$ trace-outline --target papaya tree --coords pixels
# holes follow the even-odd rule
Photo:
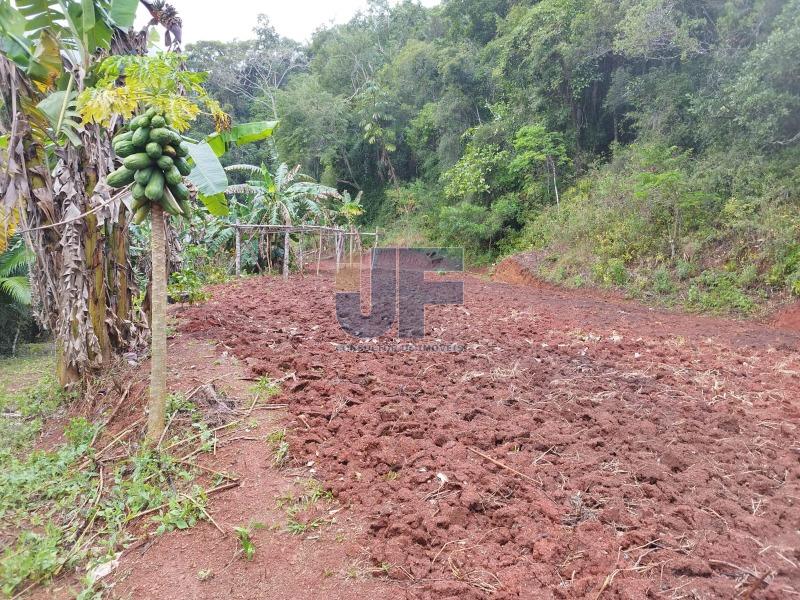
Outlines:
[[[192,219],[191,188],[212,213],[222,215],[228,210],[222,193],[227,187],[227,178],[218,158],[231,145],[258,141],[271,135],[275,122],[246,123],[231,127],[230,118],[201,86],[208,74],[184,69],[184,56],[176,53],[161,53],[153,56],[111,56],[98,67],[99,80],[78,97],[78,106],[84,121],[108,128],[118,118],[128,121],[122,131],[113,139],[113,151],[122,164],[107,176],[106,183],[113,188],[125,190],[124,200],[133,214],[133,223],[140,224],[149,217],[151,221],[152,292],[151,299],[151,379],[147,437],[152,444],[161,438],[165,423],[167,349],[166,345],[167,259],[166,237],[167,219],[174,217]],[[211,117],[218,131],[199,143],[191,143],[181,135],[201,113]]]

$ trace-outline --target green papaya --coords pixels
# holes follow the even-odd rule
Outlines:
[[[165,192],[160,200],[160,203],[166,212],[170,214],[175,216],[179,216],[183,214],[182,210],[180,206],[170,191],[165,191]]]
[[[155,169],[145,189],[145,194],[147,198],[153,201],[159,201],[164,195],[164,185],[165,183],[163,174],[159,169]]]
[[[158,167],[163,171],[167,171],[173,167],[174,163],[172,159],[168,156],[161,156],[157,162]]]
[[[173,158],[177,157],[177,152],[175,148],[171,145],[166,145],[163,149],[164,154]]]
[[[123,166],[114,171],[108,175],[106,181],[108,185],[114,188],[121,188],[133,182],[134,180],[135,171]]]
[[[133,144],[138,148],[144,148],[147,144],[150,138],[150,134],[151,130],[147,127],[139,127],[134,133],[132,139]]]
[[[135,182],[132,189],[132,193],[134,200],[138,200],[143,199],[147,200],[145,192],[145,184],[139,183],[140,182]]]
[[[155,167],[149,166],[149,167],[142,169],[137,170],[135,176],[135,181],[145,187],[149,181]]]
[[[143,206],[138,209],[134,214],[133,223],[137,225],[141,224],[149,215],[150,211],[150,203],[148,202]]]
[[[129,129],[134,132],[140,128],[145,127],[149,125],[150,119],[146,114],[135,117],[131,120],[128,125]]]
[[[161,128],[166,126],[166,122],[163,116],[156,115],[151,118],[150,126],[154,128]]]
[[[178,158],[174,160],[174,165],[183,176],[187,176],[191,173],[191,168],[186,160],[182,158]]]
[[[184,157],[188,156],[189,152],[189,147],[187,143],[182,140],[176,148],[176,153],[178,157]]]
[[[140,197],[135,197],[131,205],[131,211],[135,213],[142,207],[146,205],[149,205],[150,201],[143,195]],[[134,184],[137,185],[139,184]]]
[[[113,146],[114,152],[120,157],[124,158],[133,154],[137,152],[138,150],[132,142],[133,141],[125,140],[120,142]]]
[[[151,159],[156,160],[161,157],[162,153],[162,146],[155,142],[148,142],[145,148],[146,152]]]
[[[155,128],[149,131],[150,140],[158,143],[163,146],[170,144],[173,140],[173,132],[166,128]]]
[[[174,197],[178,202],[185,201],[189,201],[190,194],[188,188],[183,182],[175,184],[169,185],[169,189]]]
[[[182,211],[185,218],[190,220],[192,216],[192,208],[189,200],[179,201],[179,205]]]
[[[151,119],[158,115],[158,110],[154,107],[150,107],[145,113],[146,116]]]
[[[133,154],[123,159],[123,165],[127,168],[134,171],[142,169],[146,169],[152,166],[152,160],[146,153],[142,152]]]
[[[174,165],[169,170],[165,171],[165,178],[168,185],[176,185],[182,183],[183,177]]]
[[[112,144],[114,146],[124,141],[130,141],[133,136],[133,132],[128,131],[124,131],[120,133],[113,137]]]

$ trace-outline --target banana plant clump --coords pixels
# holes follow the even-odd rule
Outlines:
[[[113,150],[123,161],[123,166],[108,175],[107,182],[111,187],[121,188],[133,183],[132,191],[133,201],[131,208],[134,214],[133,223],[140,224],[149,216],[153,201],[157,202],[170,215],[191,218],[190,193],[182,178],[189,175],[191,168],[185,159],[188,155],[188,146],[176,129],[170,126],[169,120],[155,108],[150,108],[144,113],[134,118],[128,123],[127,128],[113,139]]]

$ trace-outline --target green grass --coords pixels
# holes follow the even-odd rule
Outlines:
[[[284,429],[274,431],[267,436],[267,443],[273,448],[273,461],[276,466],[280,467],[285,465],[288,460],[289,448],[289,444],[286,438],[286,430]]]
[[[319,517],[308,520],[301,520],[299,516],[301,512],[315,506],[320,502],[331,503],[334,499],[332,492],[324,488],[320,482],[313,478],[309,478],[301,483],[302,491],[298,497],[288,491],[278,498],[278,506],[284,509],[287,519],[285,531],[293,535],[301,535],[320,528],[331,523],[331,520]]]
[[[41,431],[45,419],[56,412],[68,397],[57,386],[53,373],[55,364],[47,346],[38,345],[31,347],[25,347],[20,357],[0,359],[0,460],[12,452],[18,451],[31,443]]]
[[[279,382],[277,382],[266,376],[263,376],[253,385],[252,390],[259,400],[265,398],[273,398],[281,393],[281,387]]]
[[[196,483],[193,468],[164,453],[142,450],[112,462],[99,463],[92,460],[96,453],[92,443],[99,435],[99,426],[82,417],[71,419],[64,429],[64,442],[47,450],[37,449],[35,443],[48,418],[64,413],[65,404],[74,398],[60,390],[53,376],[53,359],[46,349],[29,348],[20,358],[0,360],[0,499],[0,525],[8,542],[0,555],[0,593],[12,596],[36,584],[45,583],[61,573],[106,562],[133,539],[127,528],[131,522],[147,518],[155,534],[177,529],[187,529],[205,517],[206,493]],[[177,396],[170,399],[170,411],[189,414],[195,428],[205,427],[195,406]],[[94,581],[84,581],[73,597],[91,598],[96,585]],[[204,449],[209,442],[201,438],[198,442]]]

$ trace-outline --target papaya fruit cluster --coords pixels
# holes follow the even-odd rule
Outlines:
[[[182,178],[190,173],[190,167],[185,159],[188,155],[188,146],[177,131],[171,127],[165,116],[154,108],[149,108],[146,112],[132,119],[124,130],[113,138],[112,145],[114,152],[123,159],[123,166],[108,175],[107,182],[110,187],[119,188],[132,184],[134,223],[139,224],[147,218],[154,202],[159,203],[168,214],[191,218],[190,194]]]

